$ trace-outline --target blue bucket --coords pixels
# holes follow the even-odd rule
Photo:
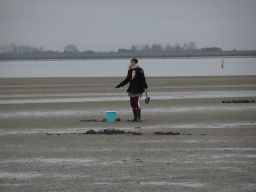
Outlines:
[[[116,116],[116,112],[114,111],[106,111],[107,121],[108,122],[115,122]]]

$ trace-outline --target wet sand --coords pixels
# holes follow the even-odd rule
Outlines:
[[[0,109],[1,113],[0,136],[1,145],[0,180],[0,191],[151,191],[255,191],[256,153],[256,103],[221,103],[228,100],[256,100],[256,76],[216,76],[214,77],[147,77],[151,100],[148,105],[144,103],[145,96],[142,97],[141,105],[142,109],[142,122],[128,122],[132,117],[132,112],[126,92],[127,86],[119,89],[113,89],[124,77],[103,78],[0,78]],[[137,132],[143,135],[92,135],[82,134],[91,129],[99,130],[109,128]],[[106,117],[105,112],[110,110],[117,111],[117,116],[122,121],[113,123],[99,122]],[[153,135],[156,131],[181,133],[181,135]],[[95,118],[98,122],[81,121]]]

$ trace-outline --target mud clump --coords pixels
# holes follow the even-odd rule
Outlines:
[[[127,134],[138,135],[142,135],[142,133],[134,132],[129,131],[127,132],[120,130],[110,129],[106,129],[97,131],[90,129],[92,130],[89,130],[84,133],[78,133],[78,135],[91,134],[103,134],[108,135]],[[46,133],[47,136],[52,135],[52,133]],[[57,133],[58,136],[62,134],[58,133]],[[69,133],[72,134],[77,134],[75,133]],[[66,134],[68,133],[63,133]]]
[[[154,135],[180,135],[180,133],[169,132],[163,133],[165,132],[154,132]]]
[[[225,101],[222,101],[222,103],[255,103],[255,102],[253,99],[252,101],[248,100],[229,100]]]
[[[85,120],[80,120],[80,122],[98,122],[98,120],[94,119],[83,119]]]
[[[122,130],[117,130],[107,129],[96,131],[95,131],[91,129],[92,130],[87,131],[84,133],[81,134],[103,134],[107,135],[120,134],[127,134],[138,135],[142,135],[142,133],[132,132],[130,131],[126,132]]]

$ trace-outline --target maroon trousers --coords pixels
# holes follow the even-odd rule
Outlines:
[[[130,97],[130,103],[133,110],[136,109],[141,109],[140,104],[140,96],[136,96],[134,97]]]

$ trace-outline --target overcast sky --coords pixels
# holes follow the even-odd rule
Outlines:
[[[80,51],[90,50],[97,51],[116,51],[120,48],[130,49],[132,45],[143,45],[147,43],[151,45],[155,43],[164,45],[169,44],[174,45],[177,41],[181,46],[186,42],[195,42],[198,48],[207,47],[219,47],[225,50],[231,50],[234,48],[238,50],[247,50],[256,49],[256,0],[0,0],[0,44],[13,42],[17,44],[26,44],[35,47],[43,46],[45,50],[63,51],[65,46],[69,44],[73,44],[77,46]]]

